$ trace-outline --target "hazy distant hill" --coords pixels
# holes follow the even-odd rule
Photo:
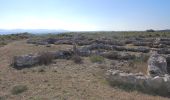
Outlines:
[[[167,30],[157,30],[160,32],[170,32],[170,29],[165,29]]]
[[[63,30],[61,29],[57,30],[47,29],[14,29],[10,30],[4,29],[0,29],[0,34],[8,34],[21,33],[26,32],[35,34],[39,34],[50,33],[55,33],[68,32],[67,30]]]

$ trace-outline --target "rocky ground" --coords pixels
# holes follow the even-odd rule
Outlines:
[[[21,70],[17,70],[10,65],[14,56],[18,56],[31,53],[33,54],[44,51],[50,51],[67,50],[72,49],[73,45],[69,42],[61,41],[56,43],[46,44],[41,46],[42,42],[38,44],[27,42],[31,40],[20,40],[8,44],[0,48],[0,100],[115,100],[161,100],[168,100],[169,98],[161,96],[148,94],[135,90],[129,91],[116,87],[111,86],[105,78],[106,71],[110,69],[116,69],[121,70],[125,72],[130,72],[134,73],[139,72],[146,74],[147,63],[144,59],[142,62],[135,60],[120,59],[120,57],[115,57],[115,55],[111,57],[101,55],[104,57],[104,61],[100,63],[95,63],[91,61],[89,56],[82,56],[82,63],[77,64],[71,60],[63,59],[55,59],[51,64],[47,65],[36,65],[30,68],[25,68]],[[152,39],[146,39],[147,43],[140,42],[138,45],[136,43],[134,46],[132,41],[125,41],[129,43],[110,42],[106,41],[103,42],[110,45],[108,45],[103,48],[103,46],[91,46],[91,48],[87,46],[82,46],[84,47],[92,49],[95,53],[100,54],[97,50],[97,53],[94,49],[104,49],[104,52],[112,50],[120,52],[126,52],[136,57],[140,56],[141,59],[141,54],[146,55],[150,52],[150,48],[154,46],[159,51],[163,47],[155,43],[154,45],[150,44]],[[26,91],[22,93],[18,94],[14,94],[12,91],[14,87],[19,85],[23,85],[27,87]],[[138,48],[141,44],[145,49],[149,48],[149,52],[143,52],[144,49],[128,49],[131,48]],[[77,46],[82,49],[81,45],[89,45],[88,42],[84,42]],[[168,42],[165,42],[163,46],[168,48]],[[95,41],[91,40],[90,44]],[[96,41],[100,43],[104,41],[98,41]],[[99,51],[103,53],[103,50]]]

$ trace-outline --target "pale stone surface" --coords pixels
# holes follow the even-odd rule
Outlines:
[[[38,57],[40,56],[36,55],[28,54],[30,55],[26,55],[18,56],[14,57],[14,62],[13,62],[15,67],[29,66],[32,66],[38,63],[39,62]]]
[[[148,70],[147,68],[148,75],[153,76],[151,77],[160,76],[167,74],[167,65],[166,58],[156,53],[153,53],[150,57],[148,61]]]

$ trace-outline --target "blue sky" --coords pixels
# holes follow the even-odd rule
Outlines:
[[[3,29],[62,29],[74,31],[90,31],[103,30],[108,31],[113,30],[117,31],[124,30],[144,30],[152,28],[153,29],[170,29],[170,0],[0,0],[0,28]]]

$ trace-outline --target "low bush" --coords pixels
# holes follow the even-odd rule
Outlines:
[[[50,52],[42,52],[38,54],[40,55],[38,59],[39,59],[39,64],[41,65],[45,64],[43,65],[47,65],[53,62],[51,61],[54,59],[54,55]]]
[[[75,63],[80,64],[78,63],[82,63],[82,58],[80,56],[76,55],[72,57],[72,59]]]
[[[94,55],[90,57],[91,62],[95,62],[93,63],[97,62],[101,63],[104,62],[104,57],[96,55]]]
[[[11,91],[12,94],[15,95],[22,93],[28,90],[28,87],[25,85],[16,85],[18,86],[14,86]]]
[[[0,42],[0,46],[2,46],[7,45],[7,42]]]

